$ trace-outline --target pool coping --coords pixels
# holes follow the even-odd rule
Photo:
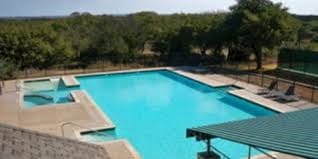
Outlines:
[[[80,84],[78,80],[73,76],[63,76],[59,79],[61,79],[66,87],[76,87],[80,86]]]
[[[86,97],[89,101],[90,104],[97,109],[97,111],[102,118],[104,118],[104,122],[105,120],[108,124],[108,126],[104,126],[96,127],[88,129],[81,129],[77,131],[74,131],[74,134],[75,132],[77,138],[81,138],[83,136],[80,134],[84,133],[88,133],[96,131],[105,130],[112,130],[116,128],[116,127],[113,123],[111,119],[108,117],[106,113],[101,110],[101,109],[95,102],[92,98],[86,91],[82,90],[78,90],[78,92],[80,92],[84,93]],[[80,100],[77,95],[75,97],[76,99],[74,100],[80,101]],[[76,93],[74,91],[73,93],[76,94]]]
[[[200,83],[214,88],[223,87],[232,86],[232,84],[228,84],[217,81],[215,81],[211,80],[206,77],[200,77],[200,75],[192,74],[194,73],[186,72],[182,71],[173,69],[168,69],[166,70],[171,71],[181,76],[195,81]]]
[[[169,70],[170,67],[157,67],[156,68],[152,68],[136,69],[124,70],[114,71],[102,72],[92,73],[88,73],[78,74],[72,75],[76,78],[87,77],[94,76],[98,76],[118,74],[136,73],[141,72],[148,72],[164,70]]]
[[[209,82],[209,81],[213,80],[206,77],[204,79],[203,77],[199,78],[195,77],[198,76],[188,72],[185,73],[187,74],[183,73],[180,74],[180,71],[176,71],[178,72],[171,70],[174,72],[178,74],[186,77],[199,82],[206,85],[216,88],[222,87],[233,86],[241,89],[239,89],[228,91],[228,93],[234,96],[238,97],[242,99],[253,103],[270,110],[280,113],[284,113],[298,110],[298,109],[291,107],[285,104],[281,104],[277,102],[271,100],[258,95],[256,95],[246,90],[247,89],[241,86],[242,85],[238,85],[235,83],[228,83],[218,84],[222,82],[216,81],[219,83],[213,83]]]
[[[244,87],[231,83],[231,84],[210,79],[210,78],[188,72],[177,67],[156,67],[158,68],[136,69],[129,70],[113,71],[108,72],[88,73],[72,75],[66,75],[74,79],[78,77],[94,76],[99,75],[119,74],[124,73],[144,72],[151,71],[158,71],[163,70],[170,71],[184,77],[206,85],[208,86],[217,88],[218,87],[235,86],[243,89],[229,91],[229,94],[239,97],[250,102],[255,103],[265,108],[276,111],[281,113],[288,112],[280,107],[290,107],[285,104],[281,104],[277,109],[277,102],[268,102],[253,98],[253,95],[245,94],[241,92],[247,92]],[[108,126],[104,126],[96,127],[88,129],[79,129],[73,131],[77,139],[80,139],[82,133],[87,133],[92,132],[98,130],[106,130],[115,129],[116,126],[113,123],[108,117],[95,102],[87,92],[83,90],[79,90],[84,93],[90,104],[92,106],[96,108],[98,112],[98,116],[101,116],[108,123],[112,123]],[[74,102],[67,103],[62,105],[66,106],[70,104],[74,105],[81,103],[82,101],[74,91],[70,93],[74,100]],[[49,80],[51,77],[40,77],[42,78],[37,78],[21,80],[21,85],[22,87],[25,81]],[[20,96],[19,104],[22,109],[35,109],[38,107],[32,108],[25,108],[23,105],[23,98],[24,94],[19,92]],[[62,104],[51,104],[49,105],[44,105],[40,106],[41,108],[46,107],[60,107]],[[139,153],[127,142],[127,143],[137,155]],[[54,76],[59,78],[62,80],[64,76]],[[81,85],[76,79],[78,84],[77,86]],[[294,111],[293,109],[289,111]],[[116,139],[112,141],[117,141]],[[259,95],[254,95],[257,96]],[[121,140],[123,139],[118,139]]]
[[[243,99],[261,106],[267,109],[274,111],[278,113],[285,113],[298,110],[298,109],[275,102],[269,99],[264,98],[258,95],[256,95],[247,91],[243,89],[241,90],[234,90],[228,91],[228,93],[239,98]]]

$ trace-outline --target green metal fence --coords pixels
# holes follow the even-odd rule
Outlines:
[[[294,78],[289,79],[289,76],[284,76],[286,71],[280,71],[276,73],[272,74],[270,74],[265,71],[266,72],[260,71],[254,71],[255,66],[248,66],[249,69],[242,70],[239,66],[241,64],[235,63],[231,63],[233,64],[226,64],[210,66],[214,73],[221,74],[223,75],[239,81],[243,81],[247,83],[256,85],[267,88],[273,81],[277,81],[278,82],[276,88],[278,91],[285,92],[289,87],[293,85],[295,88],[295,93],[303,99],[314,103],[318,103],[318,86],[314,84],[303,83],[305,82],[309,82],[307,78],[298,78],[297,80]],[[317,83],[318,78],[314,77],[315,81],[309,83]],[[250,63],[246,63],[243,65],[250,65]]]
[[[318,76],[318,52],[316,52],[305,50],[285,49],[281,49],[280,53],[278,57],[278,68],[283,69],[295,72],[302,73],[315,76]]]
[[[95,61],[84,67],[65,63],[55,67],[41,70],[35,69],[29,69],[22,71],[15,72],[15,78],[19,79],[24,78],[29,78],[51,76],[56,76],[72,74],[78,74],[98,72],[104,72],[122,70],[156,67],[177,66],[204,66],[210,69],[210,73],[215,73],[230,77],[236,80],[242,81],[263,87],[267,87],[274,80],[278,81],[277,89],[283,92],[285,92],[290,85],[294,85],[296,94],[300,95],[302,98],[312,102],[318,103],[318,77],[306,76],[291,72],[278,70],[268,71],[265,70],[261,71],[257,71],[255,62],[223,62],[212,57],[179,57],[172,60],[166,57],[163,57],[151,55],[145,55],[131,58],[125,61],[121,60],[116,62],[116,57],[97,57]],[[314,66],[309,66],[305,64],[307,68],[311,68],[315,71],[318,71],[318,65]],[[286,62],[280,61],[282,66],[286,65]],[[294,64],[291,66],[300,66],[300,62],[298,65]],[[290,60],[286,59],[288,63]],[[0,93],[1,91],[1,84],[0,86]],[[286,55],[279,55],[281,56],[287,56]],[[291,68],[290,66],[285,68]]]

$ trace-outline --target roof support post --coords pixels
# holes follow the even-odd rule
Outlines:
[[[221,152],[214,148],[211,144],[212,141],[210,140],[212,140],[211,137],[206,137],[205,139],[204,137],[204,141],[207,145],[207,147],[206,151],[202,152],[199,152],[198,155],[198,159],[220,159],[222,158],[218,155],[220,154],[215,153],[214,150],[218,152],[222,155],[226,157],[224,158],[231,159],[229,158]]]
[[[249,146],[248,151],[248,159],[251,159],[251,146]]]
[[[207,139],[207,152],[210,156],[211,152],[211,139],[209,139],[211,138]]]

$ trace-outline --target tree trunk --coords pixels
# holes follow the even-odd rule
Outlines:
[[[216,45],[214,49],[214,55],[220,55],[221,53],[222,45]]]
[[[206,56],[206,48],[204,46],[201,50],[201,54],[202,56]]]
[[[227,61],[231,61],[233,57],[233,48],[230,46],[228,49],[228,54],[226,58]]]
[[[261,50],[263,49],[255,47],[254,48],[253,47],[256,58],[257,68],[255,69],[259,70],[262,69],[262,51]]]

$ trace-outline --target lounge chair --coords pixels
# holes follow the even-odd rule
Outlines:
[[[205,67],[193,67],[191,70],[191,72],[195,73],[204,74],[209,72],[209,69]]]
[[[278,82],[277,81],[277,80],[274,81],[272,81],[270,85],[266,88],[261,88],[263,89],[258,90],[257,94],[261,95],[270,93],[272,90],[273,92],[276,87]]]
[[[263,97],[270,98],[276,98],[276,97],[284,95],[285,93],[282,92],[277,90],[273,90],[267,93],[268,94],[263,95]]]
[[[295,86],[290,86],[284,94],[278,96],[278,100],[282,100],[287,102],[298,101],[299,99],[299,98],[295,93]]]
[[[265,95],[264,96],[264,97],[271,98],[276,98],[276,96],[278,100],[293,101],[298,99],[297,95],[296,97],[294,90],[295,92],[295,86],[290,86],[286,91],[285,93],[278,91],[274,90]]]

